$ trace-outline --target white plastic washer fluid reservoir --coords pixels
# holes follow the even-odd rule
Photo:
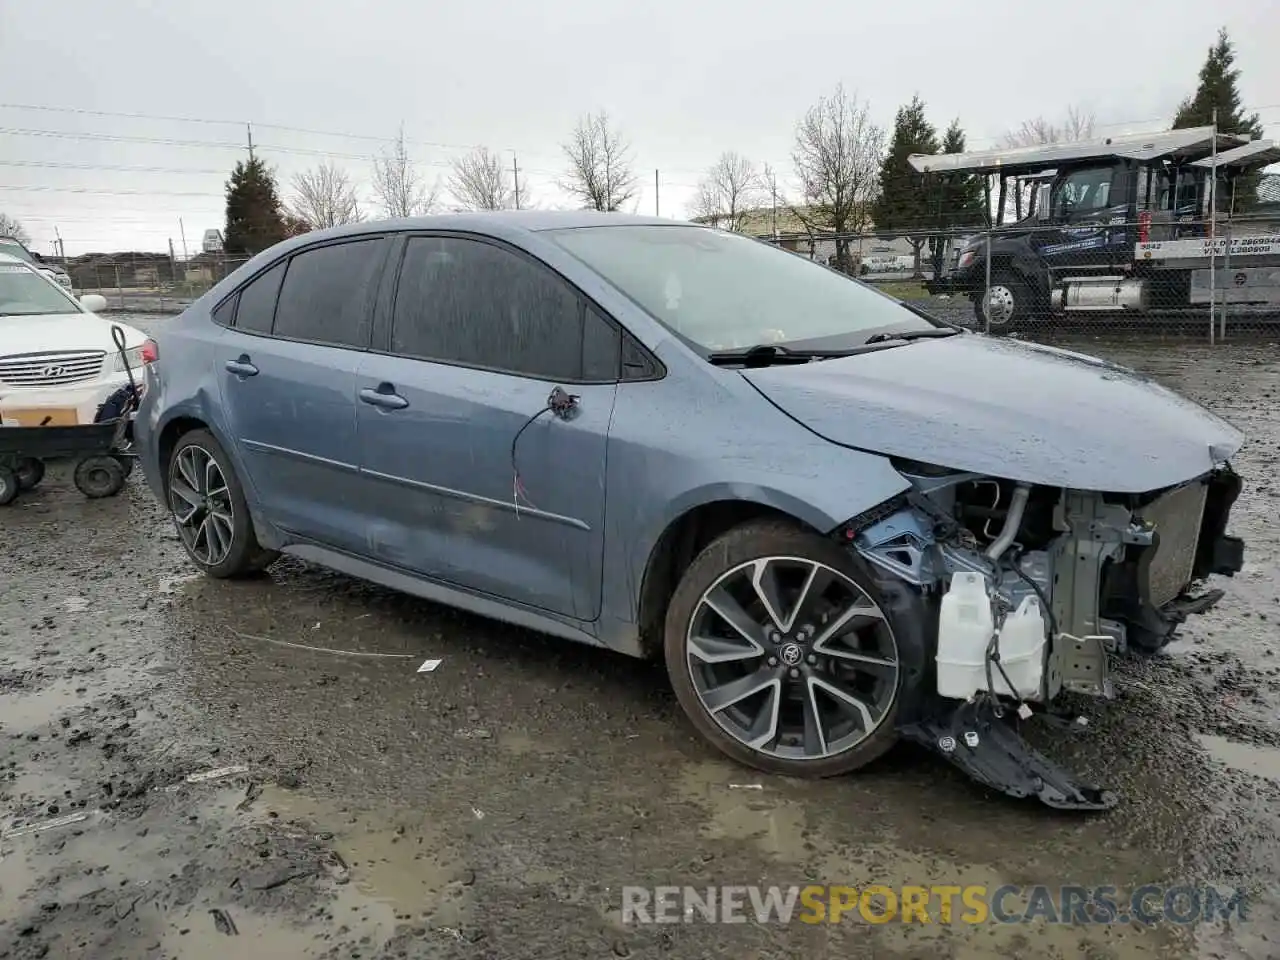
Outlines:
[[[973,571],[953,574],[949,590],[941,602],[937,662],[937,685],[939,694],[945,697],[966,700],[979,691],[987,690],[987,650],[995,630],[994,615],[985,575]],[[1008,683],[994,662],[990,664],[991,681],[998,694],[1036,700],[1041,697],[1047,636],[1044,616],[1037,597],[1027,597],[1004,620],[998,642],[1000,664],[1008,678]]]
[[[986,689],[985,666],[987,648],[994,631],[994,619],[985,575],[975,572],[953,573],[948,591],[941,600],[938,632],[937,671],[937,691],[943,697],[968,700],[976,691]]]

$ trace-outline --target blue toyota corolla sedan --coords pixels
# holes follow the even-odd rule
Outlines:
[[[1010,720],[1050,713],[1063,690],[1110,697],[1112,658],[1162,648],[1181,621],[1222,598],[1207,579],[1239,570],[1244,546],[1226,528],[1241,482],[1229,464],[1243,437],[1215,416],[1131,371],[1087,356],[968,333],[793,253],[732,233],[661,219],[579,212],[515,212],[362,223],[303,235],[268,249],[228,276],[159,333],[134,434],[149,485],[168,508],[193,564],[214,578],[256,574],[282,553],[494,618],[638,657],[664,657],[674,692],[693,725],[718,749],[744,763],[785,775],[828,776],[862,767],[903,737],[926,745],[989,786],[1063,807],[1098,808],[1115,800],[1026,747]]]

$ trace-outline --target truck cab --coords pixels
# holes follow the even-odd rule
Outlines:
[[[1219,216],[1228,216],[1235,197],[1227,188],[1260,164],[1280,155],[1280,150],[1265,141],[1250,142],[1203,127],[1169,132],[997,151],[912,157],[908,160],[917,171],[948,176],[981,176],[991,213],[988,233],[974,237],[961,249],[952,270],[928,283],[931,291],[958,293],[972,298],[978,320],[996,327],[1068,312],[1145,312],[1154,298],[1163,305],[1188,305],[1194,279],[1184,265],[1150,256],[1150,245],[1205,239],[1211,196]],[[998,199],[992,202],[992,180],[998,181]],[[1210,190],[1217,170],[1217,189]]]

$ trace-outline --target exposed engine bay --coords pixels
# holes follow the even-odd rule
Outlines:
[[[1040,715],[1055,719],[1052,704],[1062,691],[1112,698],[1111,656],[1152,653],[1166,645],[1187,616],[1208,610],[1224,595],[1220,589],[1194,593],[1193,586],[1211,574],[1233,575],[1243,564],[1243,541],[1225,534],[1228,517],[1242,484],[1227,463],[1191,482],[1145,494],[1109,494],[1038,486],[901,462],[897,468],[912,482],[913,490],[849,522],[842,538],[882,575],[918,590],[937,627],[931,676],[923,686],[933,705],[902,732],[940,752],[978,779],[1016,796],[1036,795],[1055,807],[1104,808],[1114,804],[1114,796],[1080,784],[1023,743],[1008,721]]]

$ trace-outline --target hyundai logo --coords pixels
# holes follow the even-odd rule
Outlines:
[[[54,378],[64,376],[66,372],[66,368],[61,365],[51,365],[45,367],[41,372],[42,377],[47,378]]]

